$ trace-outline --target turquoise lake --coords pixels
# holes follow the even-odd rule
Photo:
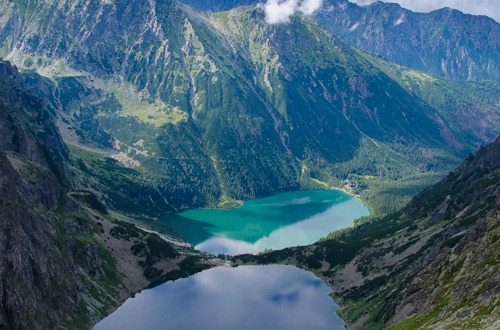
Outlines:
[[[192,209],[173,214],[165,215],[162,220],[179,230],[189,242],[198,250],[211,253],[235,255],[245,253],[257,253],[269,249],[280,249],[288,247],[311,244],[333,231],[352,226],[353,220],[362,216],[369,215],[369,209],[358,199],[339,190],[312,190],[288,192],[279,194],[264,198],[246,201],[240,207],[228,210],[210,209]]]
[[[95,326],[93,330],[128,330],[187,329],[228,330],[232,329],[247,330],[263,329],[290,330],[331,330],[344,329],[344,321],[335,314],[338,307],[329,295],[331,291],[322,280],[311,273],[292,266],[272,265],[270,266],[258,266],[220,267],[207,270],[187,278],[165,283],[152,289],[145,290],[128,300],[112,314]]]

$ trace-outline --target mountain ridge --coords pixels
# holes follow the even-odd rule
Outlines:
[[[351,44],[370,53],[384,57],[390,61],[445,78],[456,80],[472,80],[477,81],[488,80],[499,81],[500,65],[498,61],[500,33],[500,24],[487,16],[464,14],[457,9],[444,8],[425,13],[419,13],[406,9],[395,3],[376,2],[363,6],[344,0],[325,0],[321,8],[313,14],[312,18],[337,36]],[[230,10],[239,6],[254,5],[262,2],[255,0],[230,0],[216,3],[208,0],[183,0],[189,5],[204,10],[219,11]]]
[[[484,140],[484,136],[465,136],[462,129],[454,129],[444,115],[390,77],[364,56],[308,19],[294,17],[289,25],[270,26],[265,23],[263,9],[254,7],[219,13],[202,13],[173,1],[117,3],[97,2],[87,5],[75,0],[70,3],[27,3],[37,7],[17,8],[15,3],[10,4],[10,14],[5,14],[2,27],[4,55],[26,70],[35,70],[55,81],[51,95],[58,107],[58,126],[65,139],[72,144],[104,149],[102,160],[108,155],[129,170],[124,180],[151,197],[133,201],[136,207],[150,205],[161,211],[172,211],[181,207],[216,206],[287,190],[319,186],[313,179],[340,187],[350,174],[357,174],[356,180],[380,172],[369,158],[370,148],[378,148],[380,160],[387,159],[389,168],[398,168],[395,172],[410,176],[422,169],[446,170],[469,150]],[[110,206],[126,205],[123,199],[134,199],[118,181],[113,193],[96,173],[77,171],[75,177],[89,174],[94,177],[92,187],[103,192]],[[46,12],[68,9],[51,20],[42,20]],[[67,26],[69,35],[60,36],[58,26]],[[84,158],[97,165],[96,159],[76,155],[84,162]],[[107,163],[99,167],[105,172],[111,165]],[[132,34],[125,32],[129,25],[134,27]],[[363,181],[359,186],[372,185],[371,181]]]
[[[0,61],[0,193],[0,323],[0,327],[7,329],[43,329],[63,327],[73,329],[86,329],[115,309],[132,294],[156,283],[186,276],[221,263],[213,258],[209,261],[196,255],[185,255],[186,250],[192,254],[192,250],[182,245],[174,248],[172,239],[166,240],[154,233],[142,230],[133,225],[127,217],[114,212],[112,216],[92,191],[77,190],[71,179],[69,150],[65,147],[53,121],[54,112],[50,100],[36,96],[36,90],[44,87],[43,79],[32,74],[26,75],[19,74],[8,62]]]
[[[361,7],[345,2],[335,5],[335,1],[326,2],[331,5],[332,13],[318,12],[315,18],[335,34],[356,46],[377,55],[381,55],[394,62],[443,77],[459,80],[491,80],[498,81],[500,69],[498,60],[500,35],[500,24],[489,18],[482,16],[467,15],[457,10],[443,8],[426,14],[414,13],[395,4],[377,2],[370,5]]]

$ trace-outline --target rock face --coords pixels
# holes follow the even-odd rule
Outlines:
[[[427,13],[416,13],[392,3],[377,2],[367,6],[360,6],[345,0],[325,0],[322,8],[312,18],[337,36],[353,45],[370,53],[382,56],[393,62],[428,73],[449,79],[482,81],[487,80],[500,81],[500,64],[498,60],[500,52],[500,25],[489,17],[466,15],[459,11],[446,8]],[[213,11],[226,10],[251,3],[255,4],[263,1],[239,0],[218,1],[200,0],[182,0],[186,3],[200,9]]]
[[[124,301],[129,295],[154,283],[189,275],[206,267],[199,262],[199,257],[186,257],[179,254],[173,246],[154,234],[145,232],[128,223],[112,218],[93,193],[82,191],[73,191],[72,180],[68,179],[69,158],[67,150],[54,123],[53,105],[50,99],[41,99],[36,94],[46,86],[43,79],[32,74],[22,75],[7,62],[0,60],[0,170],[0,329],[52,329],[61,327],[85,329],[102,318]]]
[[[2,77],[0,94],[2,110],[0,114],[3,126],[0,137],[0,149],[25,155],[30,162],[34,162],[51,169],[63,185],[67,184],[67,179],[64,174],[63,162],[68,160],[68,151],[59,134],[54,122],[54,108],[49,99],[43,100],[39,99],[35,90],[43,90],[47,88],[43,80],[31,81],[29,75],[22,76],[7,62],[0,60],[0,76]]]
[[[418,195],[401,211],[336,234],[324,241],[305,248],[295,248],[278,251],[256,257],[242,256],[236,258],[235,262],[298,262],[321,273],[330,284],[341,307],[339,314],[346,320],[348,329],[375,329],[388,327],[392,329],[449,328],[474,328],[495,329],[499,327],[500,310],[500,137],[492,144],[482,148],[474,155],[469,155],[462,165],[437,184]]]
[[[392,304],[386,315],[386,324],[420,324],[435,327],[475,327],[495,329],[499,326],[500,304],[500,245],[498,240],[500,236],[500,137],[493,144],[479,150],[476,155],[470,155],[461,167],[452,173],[435,190],[449,186],[445,199],[438,199],[439,205],[429,213],[427,203],[421,204],[422,200],[428,200],[435,196],[432,190],[425,192],[409,205],[408,214],[424,216],[421,212],[426,209],[429,225],[439,225],[450,221],[451,226],[444,226],[443,231],[433,236],[434,245],[418,273],[411,281],[406,289],[402,291],[398,302]]]
[[[51,328],[68,321],[67,316],[75,315],[80,299],[79,294],[84,282],[79,266],[74,260],[69,247],[63,252],[58,245],[65,242],[58,241],[57,223],[62,223],[55,214],[56,208],[65,206],[60,204],[60,195],[66,182],[62,163],[67,152],[54,126],[51,122],[47,104],[43,104],[27,89],[16,69],[1,61],[0,66],[1,105],[0,120],[2,128],[0,142],[0,188],[1,192],[0,217],[0,276],[3,280],[0,284],[0,324],[7,329],[38,328]],[[48,305],[52,307],[52,313],[46,313],[42,311]],[[89,253],[86,257],[90,259],[97,258],[95,254]]]
[[[416,13],[402,8],[396,4],[377,2],[370,5],[361,7],[344,0],[326,0],[325,10],[318,12],[315,19],[333,33],[357,47],[373,54],[380,55],[393,62],[435,75],[456,80],[500,80],[500,63],[498,59],[500,52],[500,24],[488,17],[467,15],[455,10],[446,8],[427,13]]]

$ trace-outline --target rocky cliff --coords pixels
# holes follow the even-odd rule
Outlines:
[[[130,224],[111,217],[93,193],[86,191],[74,191],[68,176],[70,163],[67,150],[53,121],[54,112],[49,99],[41,99],[35,94],[45,86],[42,78],[31,75],[22,75],[7,62],[1,61],[0,67],[0,174],[0,328],[13,329],[86,328],[120,305],[130,294],[157,282],[184,276],[204,268],[197,257],[186,258],[171,245],[156,235],[141,230]]]
[[[426,13],[416,13],[403,8],[396,3],[376,2],[367,6],[360,6],[347,0],[325,0],[321,9],[314,14],[313,19],[337,36],[357,47],[373,54],[380,55],[393,62],[431,74],[450,79],[479,81],[486,80],[500,81],[500,64],[498,60],[500,33],[500,24],[489,17],[468,15],[456,10],[445,8]],[[216,11],[227,10],[240,6],[266,2],[257,0],[228,0],[222,1],[200,0],[183,0],[183,2],[200,9]]]

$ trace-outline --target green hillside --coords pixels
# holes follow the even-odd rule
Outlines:
[[[6,2],[3,10],[1,47],[3,56],[26,71],[34,71],[48,78],[46,89],[39,92],[54,102],[58,117],[58,126],[65,141],[72,145],[76,179],[91,175],[82,184],[102,192],[106,203],[117,210],[129,204],[128,212],[159,213],[184,207],[215,206],[236,200],[249,199],[282,191],[315,187],[348,185],[365,199],[375,213],[384,213],[403,205],[413,194],[442,176],[479,143],[490,141],[500,128],[490,122],[470,127],[454,120],[456,107],[444,106],[425,90],[416,91],[369,58],[328,33],[308,18],[293,17],[291,24],[268,26],[261,8],[245,7],[227,12],[203,13],[172,1],[146,3],[136,0],[127,3],[35,2]],[[498,105],[479,97],[468,98],[478,90],[474,87],[457,87],[451,82],[440,80],[444,87],[462,108],[487,108],[493,121],[498,115]],[[120,172],[124,180],[106,181],[106,171]],[[493,83],[480,88],[495,96],[499,86]],[[460,119],[467,123],[475,114],[466,112]],[[43,19],[51,12],[60,13],[49,20]],[[59,26],[65,26],[67,34],[59,34]],[[89,156],[85,150],[95,151]]]

